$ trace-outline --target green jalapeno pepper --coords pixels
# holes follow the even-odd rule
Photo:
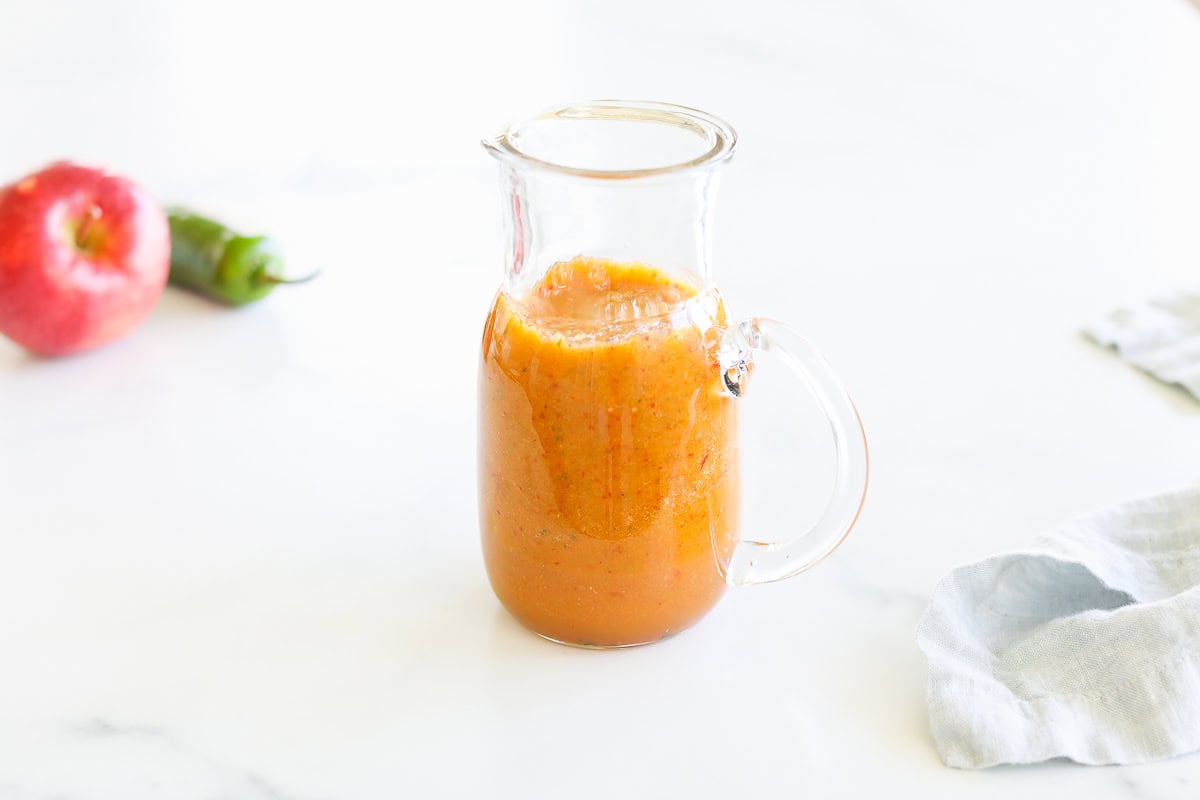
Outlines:
[[[173,284],[191,289],[228,305],[237,306],[248,304],[266,296],[279,284],[297,283],[309,280],[313,275],[295,281],[283,278],[283,259],[271,239],[264,236],[244,236],[213,220],[179,209],[168,211],[171,242],[169,281]]]

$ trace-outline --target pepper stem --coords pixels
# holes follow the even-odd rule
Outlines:
[[[291,285],[307,283],[320,275],[321,270],[317,270],[307,275],[299,278],[289,279],[267,274],[259,276],[259,282],[263,284],[274,285]]]

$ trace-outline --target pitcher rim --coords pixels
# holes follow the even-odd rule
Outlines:
[[[623,180],[667,175],[722,163],[731,157],[737,143],[737,134],[731,125],[717,116],[695,108],[666,102],[611,99],[602,99],[559,106],[507,125],[495,136],[482,140],[483,147],[497,159],[569,176],[609,180]],[[522,150],[514,141],[517,134],[530,123],[550,119],[605,119],[673,125],[697,134],[706,140],[709,149],[692,159],[642,168],[609,170],[580,167],[542,159]]]

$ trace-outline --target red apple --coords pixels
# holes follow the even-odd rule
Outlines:
[[[124,178],[98,170],[64,162],[51,165],[0,190],[0,332],[31,351],[45,355],[67,354],[104,344],[124,334],[145,318],[161,294],[168,275],[170,250],[169,228],[165,213],[143,189]]]

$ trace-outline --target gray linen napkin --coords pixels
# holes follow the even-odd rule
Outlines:
[[[1200,287],[1189,291],[1185,290],[1133,307],[1119,309],[1085,327],[1084,333],[1099,344],[1116,348],[1122,358],[1166,383],[1181,385],[1200,401]]]
[[[1169,757],[1200,749],[1200,485],[1189,489],[1135,501],[1076,520],[1046,534],[1026,551],[1000,555],[953,570],[937,587],[916,633],[929,665],[928,706],[934,742],[947,766],[966,768],[1037,762],[1062,756],[1084,764],[1128,764]]]

